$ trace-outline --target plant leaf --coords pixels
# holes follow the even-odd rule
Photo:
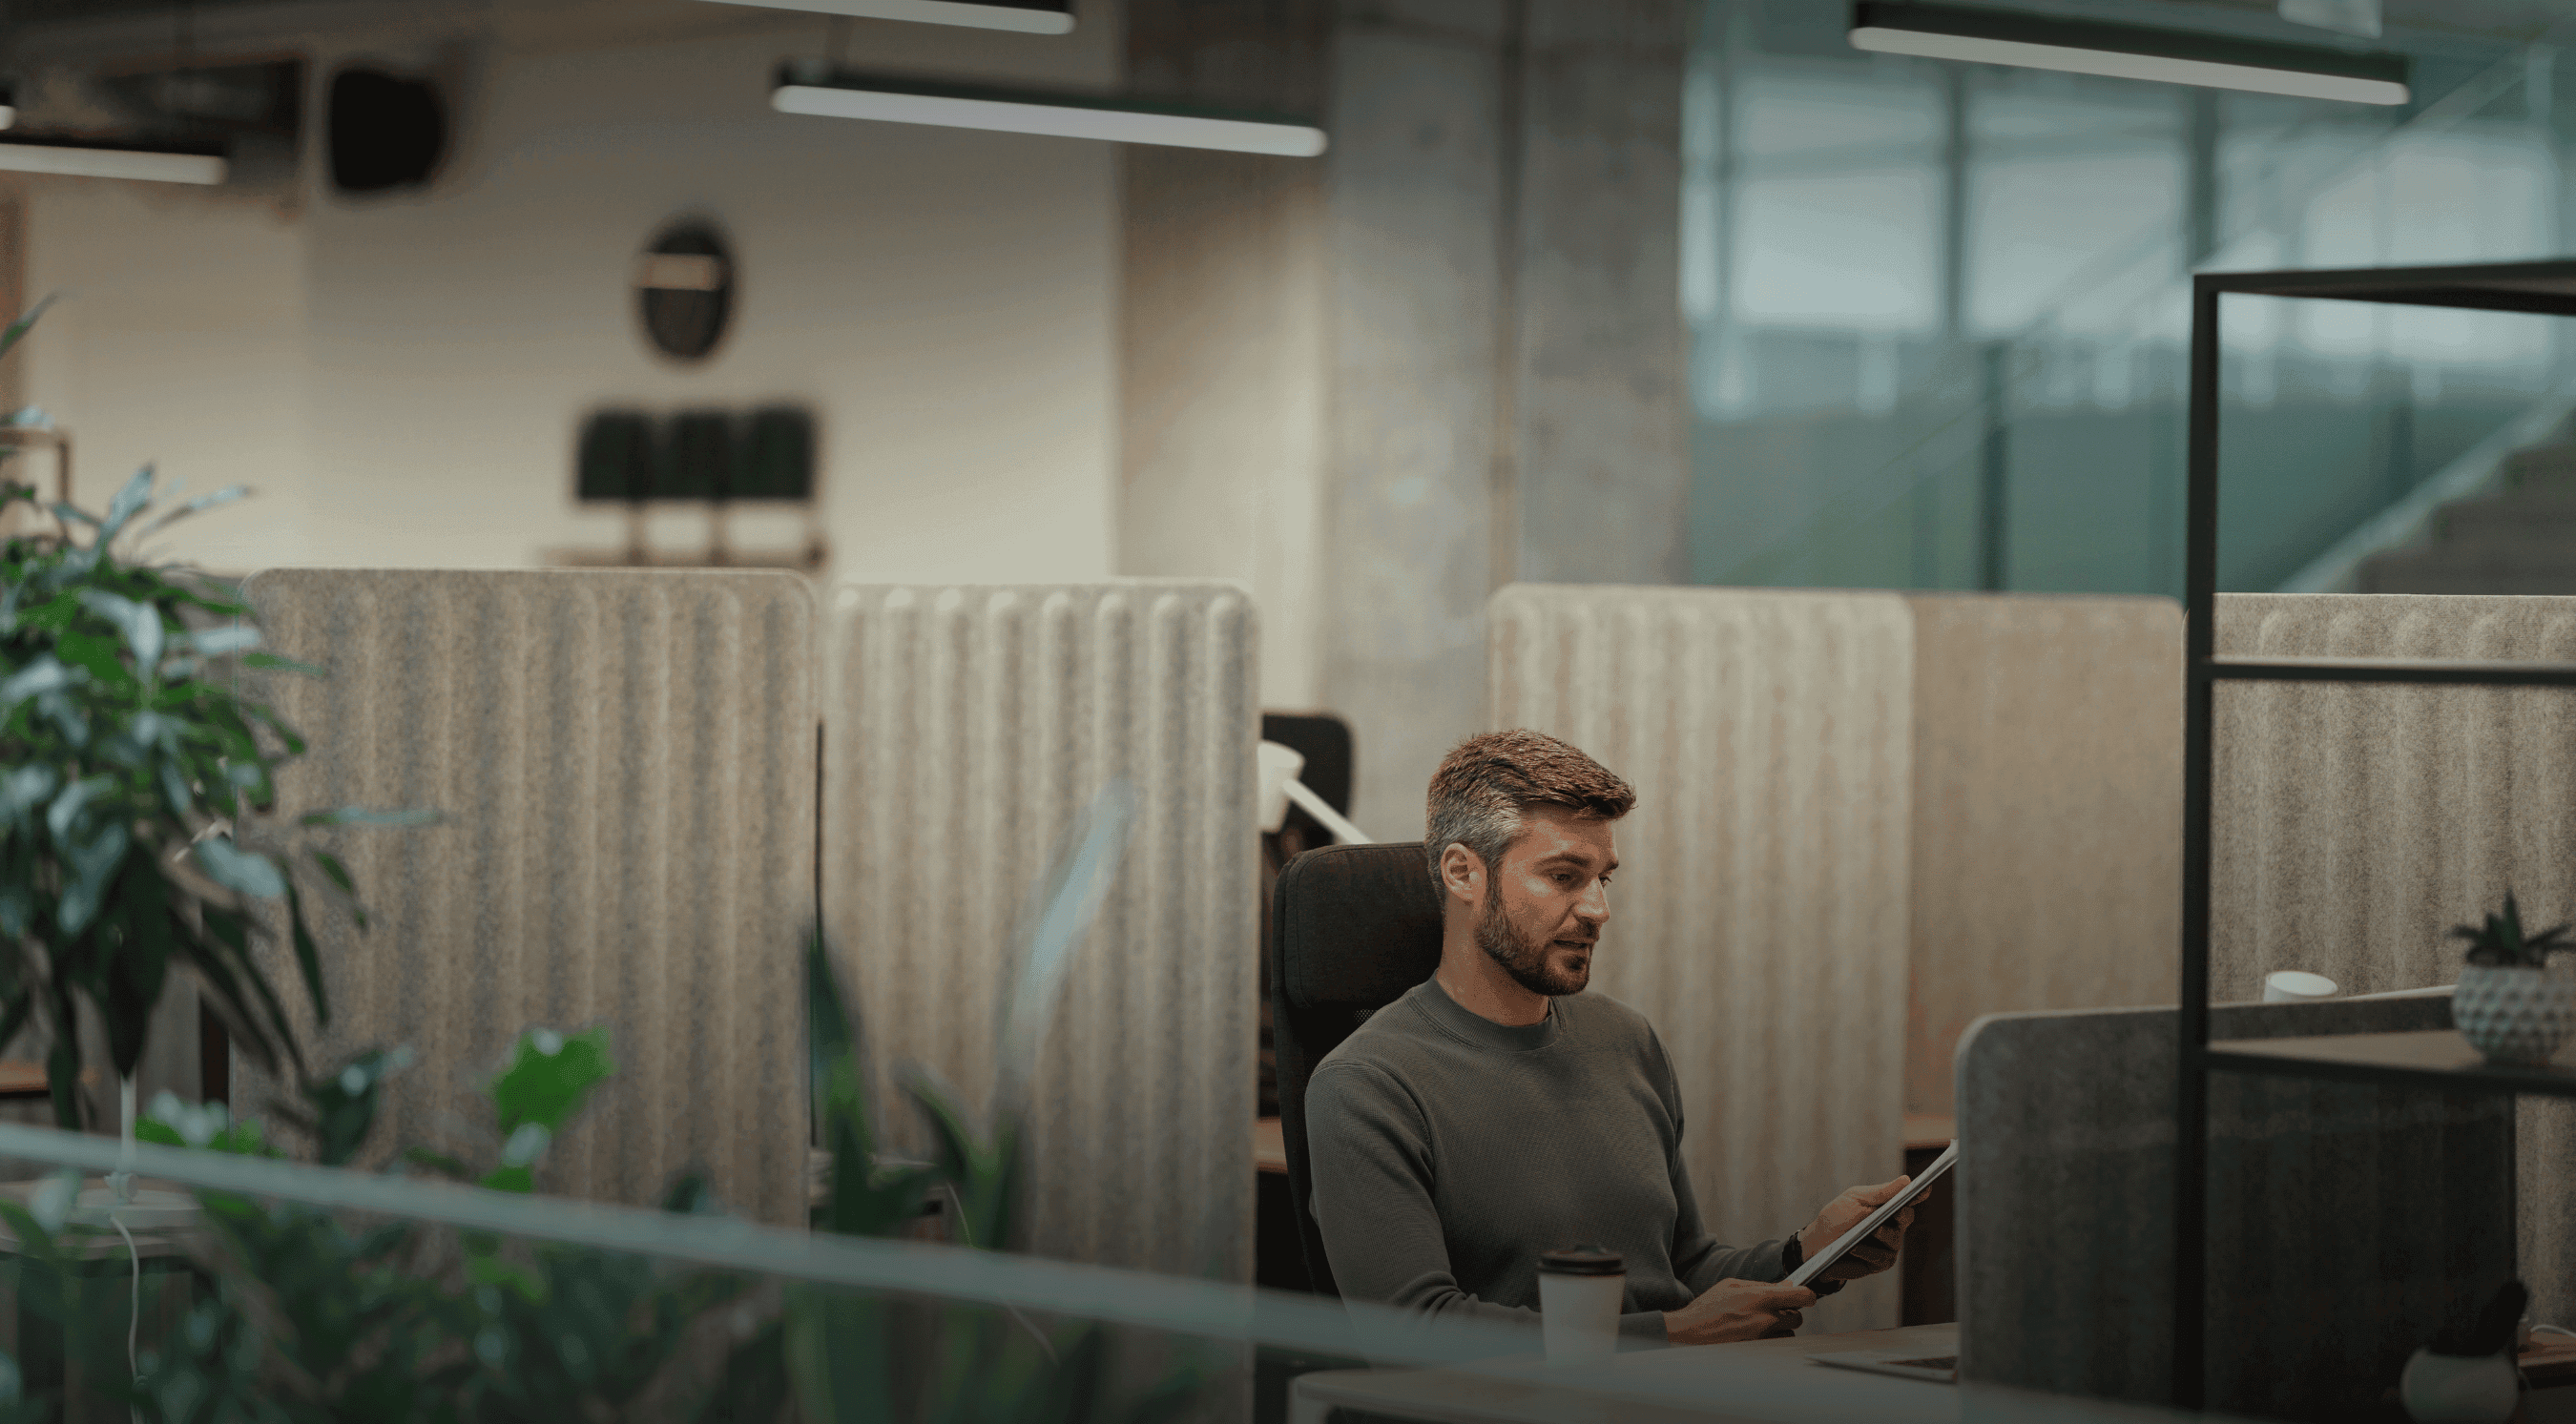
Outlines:
[[[289,912],[290,935],[294,956],[314,1010],[317,1027],[327,1027],[331,1020],[318,949],[304,916],[299,895],[290,878],[280,875]]]
[[[112,541],[136,513],[148,505],[154,480],[154,469],[148,465],[132,476],[113,498],[97,537],[97,544],[102,547]]]
[[[109,823],[89,840],[61,843],[71,871],[57,908],[57,926],[65,937],[77,936],[87,928],[104,904],[108,888],[132,843],[129,831],[122,823]]]
[[[257,627],[243,624],[199,630],[188,637],[189,646],[200,656],[212,657],[240,652],[259,646],[263,635]]]
[[[81,675],[49,653],[39,655],[26,666],[0,683],[0,712],[28,697],[44,692],[68,688],[76,683]]]
[[[535,1123],[555,1135],[583,1104],[593,1089],[616,1070],[608,1055],[610,1035],[607,1025],[600,1025],[570,1039],[547,1030],[531,1030],[516,1041],[511,1062],[489,1087],[499,1118],[498,1128],[507,1137],[525,1123]]]
[[[285,878],[275,863],[262,853],[241,850],[229,835],[216,835],[197,842],[193,848],[194,857],[212,879],[242,894],[263,899],[276,899],[286,895],[288,887]]]
[[[60,297],[62,293],[58,291],[48,294],[0,332],[0,355],[4,355],[22,339],[46,310]]]
[[[158,665],[165,643],[165,630],[158,608],[100,589],[82,589],[79,596],[83,605],[116,625],[135,658],[136,673],[149,678]]]
[[[253,652],[244,656],[243,665],[256,669],[291,672],[316,677],[328,677],[327,668],[266,652]]]
[[[1074,954],[1088,933],[1113,883],[1133,826],[1137,796],[1125,777],[1112,777],[1065,831],[1047,874],[1039,882],[1009,992],[998,1036],[1002,1058],[995,1105],[996,1116],[1015,1111],[1033,1077],[1044,1036]]]
[[[163,514],[137,530],[137,537],[145,537],[179,520],[209,509],[241,499],[248,494],[248,487],[237,484],[191,500]]]

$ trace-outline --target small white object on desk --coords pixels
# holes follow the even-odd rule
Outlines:
[[[2310,1002],[2333,997],[2339,992],[2339,986],[2330,978],[2305,971],[2283,970],[2268,974],[2265,979],[2262,999],[2264,1003]]]

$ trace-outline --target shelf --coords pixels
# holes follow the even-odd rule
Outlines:
[[[2336,1079],[2458,1091],[2576,1096],[2576,1045],[2561,1049],[2556,1065],[2543,1067],[2488,1066],[2454,1029],[2428,1031],[2219,1041],[2211,1043],[2203,1061],[2209,1069],[2283,1076]]]
[[[2516,686],[2576,686],[2576,662],[2374,658],[2277,657],[2214,657],[2210,663],[2211,677],[2228,681],[2308,681],[2354,683]]]
[[[2201,273],[2195,279],[2200,290],[2282,297],[2299,297],[2576,316],[2576,264],[2560,261],[2415,268]]]

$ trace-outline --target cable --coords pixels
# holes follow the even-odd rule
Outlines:
[[[140,1383],[138,1355],[140,1296],[140,1266],[139,1251],[133,1237],[117,1213],[111,1211],[108,1218],[118,1231],[128,1247],[132,1270],[132,1288],[128,1340],[129,1372],[139,1390]],[[131,1424],[143,1424],[138,1406],[129,1406]]]
[[[2542,1323],[2531,1326],[2528,1332],[2532,1334],[2549,1333],[2572,1337],[2576,1337],[2576,1329],[2558,1325]]]

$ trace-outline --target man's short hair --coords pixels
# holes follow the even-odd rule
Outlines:
[[[1491,876],[1523,829],[1525,813],[1533,807],[1556,806],[1583,816],[1615,821],[1629,812],[1636,801],[1634,788],[1588,755],[1565,741],[1523,727],[1469,736],[1447,754],[1429,784],[1425,845],[1434,886],[1441,885],[1440,861],[1449,844],[1461,844],[1478,856]]]

